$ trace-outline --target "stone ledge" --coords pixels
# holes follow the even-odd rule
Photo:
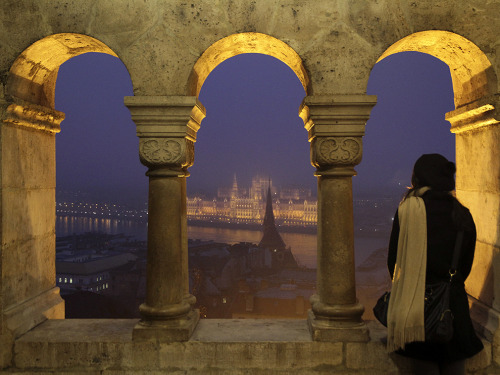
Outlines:
[[[59,287],[54,287],[46,291],[13,307],[6,309],[2,317],[3,325],[14,337],[18,337],[44,321],[48,319],[60,319],[64,317],[64,310],[65,308],[64,301],[60,296],[60,292]]]
[[[345,343],[313,342],[308,331],[307,322],[302,320],[201,320],[189,342],[166,343],[155,341],[133,341],[132,332],[137,320],[104,320],[49,320],[16,340],[14,351],[14,368],[8,369],[3,373],[30,374],[34,373],[51,374],[158,374],[166,372],[170,374],[229,374],[233,375],[296,374],[327,374],[331,373],[346,374],[409,374],[408,361],[404,358],[386,353],[384,344],[385,328],[375,322],[369,322],[371,341],[367,343]],[[482,360],[468,367],[470,373],[482,374],[485,364]]]
[[[387,353],[386,346],[386,340],[387,336],[385,327],[374,321],[368,324],[370,331],[371,340],[367,343],[346,343],[346,367],[351,369],[364,370],[368,373],[371,371],[385,371],[389,373],[399,373],[403,374],[411,372],[410,362],[405,358],[393,353]],[[492,365],[491,350],[491,343],[483,339],[484,350],[466,361],[467,373],[472,374],[479,373]]]
[[[293,369],[298,373],[304,373],[306,369],[343,366],[343,343],[320,343],[312,342],[308,330],[306,321],[292,320],[271,321],[267,320],[201,320],[191,339],[187,342],[166,343],[155,341],[133,341],[132,332],[138,320],[54,320],[46,322],[17,340],[15,344],[14,361],[17,370],[49,371],[96,370],[151,371],[158,370],[200,372],[209,371],[231,371],[235,369],[260,370],[271,369],[278,371]]]

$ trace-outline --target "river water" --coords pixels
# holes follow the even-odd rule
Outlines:
[[[126,235],[133,236],[140,240],[147,240],[147,224],[142,222],[113,219],[104,219],[80,217],[58,217],[56,221],[56,236],[64,236],[89,232],[102,232],[112,234],[122,233]],[[216,242],[229,243],[247,242],[258,243],[263,235],[260,231],[254,230],[188,226],[188,235],[190,239],[212,240]],[[292,252],[300,265],[310,268],[316,268],[316,260],[317,238],[315,234],[295,233],[280,233],[286,245],[291,247]],[[375,250],[387,246],[389,237],[379,236],[355,237],[355,257],[356,265],[361,263]]]

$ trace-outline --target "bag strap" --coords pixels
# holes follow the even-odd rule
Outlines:
[[[460,257],[461,253],[461,249],[464,235],[464,231],[460,229],[457,233],[454,250],[451,265],[449,272],[450,276],[450,283],[452,280],[454,275],[456,274]]]

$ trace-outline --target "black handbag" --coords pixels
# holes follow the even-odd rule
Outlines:
[[[390,294],[390,292],[385,292],[377,301],[377,302],[373,308],[373,312],[375,317],[380,323],[386,327],[387,327],[387,321],[388,309]]]
[[[453,338],[453,315],[450,309],[450,290],[453,278],[456,272],[460,255],[463,238],[463,231],[458,231],[451,266],[449,271],[450,277],[449,281],[445,281],[432,284],[427,284],[425,288],[424,316],[425,332],[426,342],[447,343]],[[387,327],[387,315],[390,296],[390,292],[385,292],[378,300],[373,309],[374,315],[381,324]]]

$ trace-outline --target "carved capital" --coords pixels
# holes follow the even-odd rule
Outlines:
[[[179,170],[188,168],[194,163],[194,144],[191,140],[184,138],[141,138],[139,144],[139,154],[141,162],[149,168],[163,168],[165,167]]]
[[[139,146],[140,159],[142,163],[150,168],[149,175],[188,175],[186,170],[194,163],[194,143],[196,139],[196,134],[205,115],[205,108],[195,97],[187,96],[165,96],[137,97],[125,97],[125,103],[128,108],[137,127],[137,134],[140,139]]]
[[[353,167],[361,162],[362,156],[362,137],[315,137],[311,143],[311,162],[319,170],[323,170],[337,168]]]
[[[328,175],[351,176],[355,174],[354,166],[360,163],[362,158],[362,138],[371,110],[376,103],[376,97],[372,95],[334,95],[332,96],[310,96],[305,98],[300,109],[299,116],[303,119],[311,144],[311,162],[317,168],[316,175]]]
[[[24,102],[20,102],[18,103],[12,103],[8,105],[5,111],[3,120],[4,124],[34,129],[54,133],[60,133],[60,123],[64,120],[65,116],[64,112],[57,111],[51,108]]]

